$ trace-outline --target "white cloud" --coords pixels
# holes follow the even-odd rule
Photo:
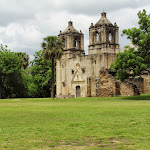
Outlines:
[[[85,49],[87,53],[88,47],[89,35],[88,35],[90,23],[96,23],[100,19],[103,8],[107,13],[107,17],[112,23],[117,22],[120,30],[121,35],[122,30],[126,28],[131,28],[137,25],[138,18],[137,17],[137,12],[145,8],[150,14],[150,4],[149,0],[107,0],[103,1],[91,0],[78,0],[74,1],[68,0],[32,0],[28,1],[20,0],[0,0],[0,43],[6,44],[14,51],[23,51],[30,55],[31,58],[33,58],[33,54],[41,49],[42,38],[48,35],[58,35],[60,30],[64,31],[68,24],[68,21],[73,20],[74,26],[77,30],[82,30],[85,38]],[[120,37],[121,50],[129,41],[126,40],[126,37]]]

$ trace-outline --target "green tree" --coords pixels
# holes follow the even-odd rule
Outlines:
[[[0,98],[13,97],[21,97],[25,96],[26,87],[25,74],[24,70],[22,69],[21,68],[20,59],[15,52],[12,52],[2,45],[1,44],[0,51]]]
[[[22,52],[18,52],[17,54],[19,57],[21,61],[20,60],[21,65],[24,69],[28,69],[27,68],[29,64],[29,55],[27,55],[27,54]]]
[[[117,54],[116,59],[114,63],[112,63],[111,68],[115,69],[117,75],[117,79],[123,81],[128,78],[131,77],[139,76],[150,73],[150,14],[148,15],[147,15],[145,10],[141,11],[143,12],[139,11],[138,14],[137,13],[139,19],[138,24],[139,24],[139,28],[125,29],[123,32],[122,36],[126,34],[128,39],[132,39],[132,43],[139,48],[136,51],[134,48],[126,47],[124,51]]]
[[[42,56],[42,50],[39,50],[41,51],[35,53],[34,55],[34,59],[35,60],[31,61],[31,65],[30,70],[31,75],[29,75],[29,85],[28,83],[29,95],[31,97],[46,97],[50,96],[49,89],[50,91],[51,74],[51,61],[49,60],[44,59]]]
[[[116,74],[116,79],[121,80],[119,81],[123,81],[128,78],[131,77],[139,76],[140,74],[144,74],[145,72],[145,70],[147,67],[148,66],[143,63],[144,59],[142,57],[138,56],[134,49],[135,48],[132,48],[126,47],[124,51],[125,52],[119,52],[116,56],[115,62],[111,64],[111,68],[114,68],[117,73]]]
[[[48,36],[44,38],[44,42],[41,45],[43,49],[43,55],[45,59],[53,61],[52,62],[52,73],[51,88],[51,98],[54,98],[54,75],[55,69],[54,71],[55,67],[55,59],[56,59],[60,58],[63,53],[63,46],[64,46],[61,39],[55,36]]]

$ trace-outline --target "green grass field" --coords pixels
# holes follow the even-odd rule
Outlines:
[[[150,150],[150,95],[141,95],[143,96],[131,97],[100,98],[81,98],[57,100],[57,99],[52,100],[47,98],[41,99],[6,99],[0,100],[0,150],[31,150],[46,150],[50,149],[59,150],[101,150],[105,149],[124,150]]]

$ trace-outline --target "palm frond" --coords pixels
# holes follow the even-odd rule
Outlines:
[[[63,53],[63,47],[64,45],[61,39],[55,36],[48,36],[44,38],[44,41],[41,45],[42,49],[43,47],[43,51],[42,53],[44,58],[47,59],[56,58],[56,59],[60,58]]]

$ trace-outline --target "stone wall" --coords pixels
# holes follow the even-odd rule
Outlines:
[[[91,78],[87,78],[87,97],[91,97]]]
[[[105,88],[101,88],[101,86],[98,90],[98,97],[111,97],[116,96],[114,92],[113,94],[113,91],[111,87]]]
[[[56,98],[59,99],[74,98],[75,98],[75,96],[70,94],[66,95],[59,94],[61,95],[56,95]]]
[[[150,75],[146,75],[148,76],[143,76],[144,82],[144,93],[150,93]]]
[[[139,95],[141,94],[139,93],[144,91],[144,85],[143,78],[139,78],[129,79],[125,81],[122,83],[121,83],[115,79],[115,74],[114,74],[107,69],[103,68],[100,71],[100,76],[99,74],[100,81],[99,85],[98,92],[97,96],[102,97],[112,97],[117,95],[126,96],[132,96]]]
[[[115,79],[110,73],[109,75],[108,69],[102,68],[100,71],[100,76],[99,74],[100,80],[98,91],[97,96],[102,97],[111,97],[116,96],[118,88],[116,85],[118,85],[118,83]]]
[[[144,93],[144,79],[141,77],[137,78],[132,78],[128,79],[128,81],[136,85],[138,89],[141,94]]]
[[[120,85],[120,92],[121,96],[133,96],[140,95],[140,93],[136,85],[126,80],[127,81],[122,82]]]
[[[150,80],[150,76],[148,75],[144,75],[144,76],[137,78],[132,78],[128,79],[128,81],[136,85],[138,89],[141,94],[144,93],[150,93],[150,82],[149,84]]]

